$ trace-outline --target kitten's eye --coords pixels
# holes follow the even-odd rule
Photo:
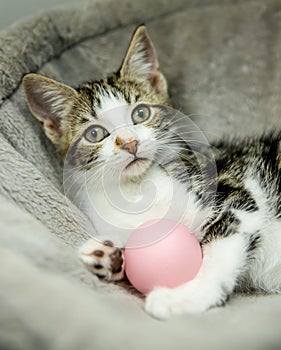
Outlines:
[[[110,135],[109,134],[108,131],[104,128],[100,126],[92,126],[86,130],[84,134],[84,138],[85,137],[87,141],[94,143],[102,141],[105,138]]]
[[[138,106],[133,110],[131,117],[132,115],[132,120],[134,124],[138,124],[143,122],[147,120],[150,117],[151,113],[150,108],[146,105],[143,104]]]

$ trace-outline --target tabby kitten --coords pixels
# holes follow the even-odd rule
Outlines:
[[[272,293],[281,291],[281,133],[243,140],[222,141],[209,148],[204,142],[192,143],[178,132],[181,128],[173,129],[175,113],[170,107],[166,81],[160,71],[154,48],[145,28],[141,26],[135,32],[122,65],[118,72],[100,81],[88,83],[76,89],[37,74],[27,74],[23,82],[28,103],[32,112],[43,124],[46,134],[57,147],[75,174],[80,189],[72,192],[73,197],[92,220],[97,232],[97,238],[88,241],[80,248],[80,258],[93,273],[108,281],[121,280],[124,276],[123,252],[121,248],[131,231],[140,224],[152,218],[168,217],[179,220],[189,227],[200,242],[203,250],[203,261],[201,269],[195,279],[174,289],[158,287],[146,296],[145,311],[158,318],[165,319],[176,314],[202,312],[212,307],[222,305],[234,290],[257,289]],[[181,116],[182,127],[187,120]],[[109,241],[102,241],[108,237],[116,244]]]

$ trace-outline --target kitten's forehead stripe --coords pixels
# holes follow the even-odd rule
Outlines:
[[[96,86],[98,98],[94,99],[93,102],[94,108],[97,112],[97,114],[104,111],[114,109],[114,108],[122,106],[127,103],[124,97],[120,91],[104,82],[102,83],[104,84],[96,84]]]

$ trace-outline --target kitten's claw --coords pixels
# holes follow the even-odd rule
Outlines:
[[[123,279],[124,275],[124,258],[122,249],[114,247],[113,243],[110,241],[99,242],[93,239],[90,239],[84,244],[80,247],[79,252],[79,258],[93,274],[102,279],[109,281],[117,281]]]

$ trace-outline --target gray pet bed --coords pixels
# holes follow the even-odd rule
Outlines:
[[[77,247],[93,233],[86,217],[63,196],[61,164],[52,145],[45,137],[39,124],[30,113],[24,100],[21,85],[22,76],[29,72],[38,72],[75,86],[84,81],[95,79],[118,68],[136,24],[146,23],[159,55],[160,64],[169,82],[172,97],[175,107],[189,114],[210,139],[233,134],[255,134],[267,128],[280,128],[281,92],[281,1],[275,0],[155,0],[94,0],[48,12],[3,31],[0,36],[0,255],[0,349],[52,350],[123,349],[276,349],[281,348],[281,295],[234,295],[225,307],[217,308],[198,316],[184,315],[163,323],[153,319],[142,311],[142,301],[118,286],[101,283],[81,266],[77,258]]]

